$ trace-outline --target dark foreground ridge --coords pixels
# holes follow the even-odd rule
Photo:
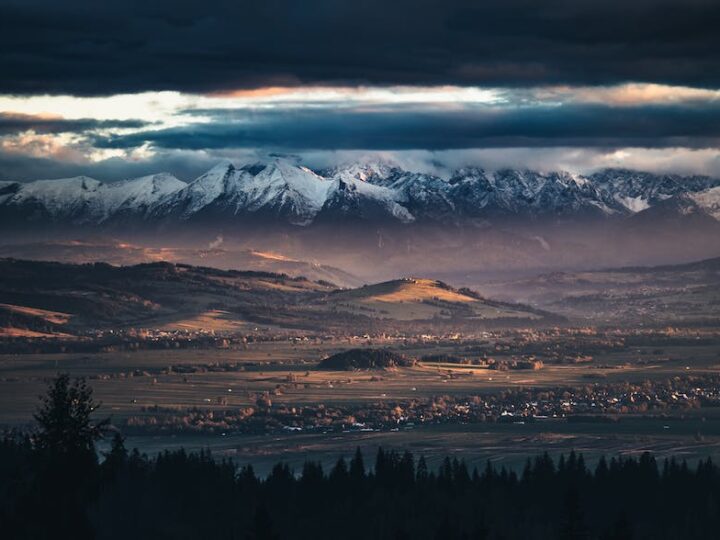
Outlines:
[[[83,380],[72,384],[66,375],[55,379],[36,416],[40,429],[35,434],[8,436],[0,443],[0,521],[4,538],[89,538],[368,539],[577,539],[712,538],[720,522],[720,469],[708,459],[691,468],[672,459],[659,464],[650,454],[627,458],[601,459],[595,468],[589,468],[581,455],[574,452],[555,461],[545,455],[529,459],[522,473],[489,464],[481,470],[469,470],[463,461],[448,456],[437,470],[430,470],[422,457],[379,449],[371,465],[359,451],[348,461],[342,458],[327,472],[319,463],[308,462],[298,472],[279,462],[266,478],[257,477],[250,463],[240,468],[234,462],[215,460],[208,452],[190,453],[180,450],[149,457],[125,450],[122,438],[116,433],[111,450],[98,461],[95,445],[105,425],[89,420],[97,405]]]

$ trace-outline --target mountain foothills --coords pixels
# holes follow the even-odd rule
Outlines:
[[[364,284],[363,280],[339,268],[289,257],[277,252],[227,247],[222,236],[217,236],[210,244],[198,247],[182,246],[148,246],[105,238],[96,238],[40,241],[23,243],[0,244],[0,259],[5,258],[73,263],[86,263],[103,262],[118,266],[131,266],[144,263],[167,262],[209,267],[229,270],[238,268],[250,271],[283,274],[293,277],[304,277],[314,281],[327,281],[342,287],[353,287]]]
[[[479,225],[494,222],[500,223],[517,218],[538,220],[569,219],[620,219],[650,212],[700,215],[713,221],[720,220],[720,179],[703,176],[682,176],[671,174],[654,174],[621,169],[607,169],[585,176],[563,172],[539,172],[527,170],[507,170],[489,171],[474,167],[459,168],[443,178],[430,174],[409,171],[388,162],[364,160],[322,171],[313,171],[289,158],[273,157],[236,166],[226,160],[193,181],[186,183],[166,173],[107,183],[86,177],[28,182],[0,182],[0,221],[5,227],[44,224],[123,226],[131,222],[150,226],[186,223],[231,224],[245,220],[306,227],[315,224],[343,222],[366,222],[401,225],[431,223],[447,225]]]
[[[332,283],[268,272],[232,271],[163,262],[122,267],[101,263],[77,265],[47,262],[0,259],[0,336],[33,337],[69,336],[90,331],[147,328],[171,331],[264,332],[303,331],[313,333],[349,333],[438,330],[447,331],[503,324],[507,326],[557,323],[565,319],[527,306],[489,300],[468,289],[455,289],[437,280],[405,278],[353,289],[340,289]]]
[[[574,321],[584,321],[591,324],[614,324],[633,325],[640,321],[645,325],[661,324],[703,326],[711,326],[717,322],[720,303],[720,257],[685,264],[644,267],[629,267],[573,272],[568,271],[545,273],[537,276],[490,281],[468,279],[468,285],[493,298],[528,303],[565,316]]]

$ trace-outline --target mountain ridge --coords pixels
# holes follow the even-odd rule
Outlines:
[[[713,220],[720,221],[720,178],[650,173],[625,169],[604,169],[588,175],[580,175],[562,171],[548,172],[514,169],[485,170],[478,167],[462,167],[450,172],[448,179],[432,174],[406,170],[394,163],[358,161],[316,172],[291,160],[276,156],[265,160],[250,161],[238,166],[226,159],[191,182],[185,183],[166,172],[115,182],[102,182],[86,176],[28,182],[0,182],[0,208],[4,225],[38,222],[77,225],[89,224],[110,226],[134,221],[142,225],[205,222],[264,221],[303,227],[319,223],[352,221],[404,224],[437,223],[445,225],[471,224],[478,221],[584,219],[612,219],[638,215],[671,201],[689,201],[698,212],[705,213]]]

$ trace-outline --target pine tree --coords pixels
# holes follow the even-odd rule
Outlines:
[[[365,476],[365,468],[362,453],[359,447],[356,450],[355,454],[350,463],[350,475],[353,480],[358,481],[363,480]]]
[[[95,455],[95,442],[101,438],[105,429],[109,423],[109,418],[93,424],[91,416],[101,405],[94,401],[92,395],[93,391],[82,378],[76,379],[71,386],[69,374],[61,374],[50,383],[47,394],[41,397],[42,405],[34,417],[40,428],[34,441],[37,448],[57,456],[66,455]]]

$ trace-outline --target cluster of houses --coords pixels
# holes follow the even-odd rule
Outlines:
[[[578,388],[507,390],[485,396],[440,396],[403,401],[387,400],[369,403],[335,405],[315,404],[296,405],[273,402],[271,393],[267,392],[257,396],[254,405],[227,410],[204,410],[193,408],[184,411],[154,407],[127,419],[128,430],[153,431],[219,433],[268,433],[284,431],[334,431],[411,429],[424,424],[451,423],[510,422],[522,423],[535,421],[579,419],[590,421],[614,419],[626,414],[659,415],[678,413],[707,406],[720,406],[720,374],[694,377],[678,377],[664,381],[647,381],[637,384],[624,383],[589,385]]]

